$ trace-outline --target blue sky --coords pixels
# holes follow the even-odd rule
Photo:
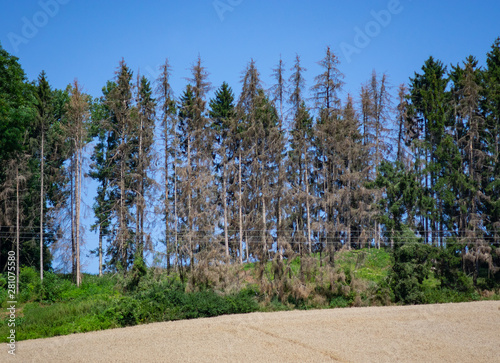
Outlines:
[[[140,1],[52,0],[28,1],[1,0],[0,25],[0,42],[7,51],[19,58],[29,80],[35,79],[44,69],[52,86],[63,89],[76,78],[92,96],[98,97],[107,80],[111,79],[122,56],[134,72],[138,70],[153,80],[159,65],[168,57],[173,68],[172,85],[177,96],[181,93],[190,74],[189,69],[199,54],[215,88],[225,81],[239,94],[241,73],[253,57],[266,87],[272,86],[271,73],[281,55],[288,69],[292,66],[296,54],[300,54],[309,88],[320,69],[316,62],[323,58],[328,45],[339,57],[346,84],[344,90],[356,97],[362,84],[368,80],[373,70],[387,73],[395,94],[398,84],[406,83],[431,55],[448,65],[460,63],[470,54],[476,56],[482,66],[495,39],[500,36],[500,2],[493,0],[476,2],[460,0],[452,1],[399,0],[369,1],[314,0],[310,1],[246,0],[200,0]],[[88,272],[96,272],[97,263],[89,260]],[[89,236],[89,248],[93,248],[94,238]]]
[[[301,56],[309,86],[320,69],[315,63],[322,58],[327,44],[341,59],[340,69],[345,75],[346,91],[357,94],[361,83],[368,79],[373,69],[380,73],[387,72],[394,86],[407,81],[431,54],[446,64],[461,62],[468,54],[474,54],[483,64],[486,54],[496,37],[500,36],[500,3],[496,1],[429,1],[417,0],[351,1],[329,0],[298,1],[248,0],[94,1],[62,0],[21,1],[3,0],[0,18],[0,42],[7,51],[19,57],[29,79],[34,79],[44,68],[53,87],[63,88],[77,77],[91,95],[98,96],[102,87],[112,76],[122,56],[132,69],[153,78],[158,65],[168,56],[173,67],[174,89],[177,94],[181,93],[190,67],[199,53],[211,75],[210,79],[217,88],[225,79],[238,94],[240,75],[250,58],[254,58],[267,86],[271,85],[270,72],[282,54],[287,68],[291,67],[296,53]],[[391,7],[399,10],[390,20],[377,28],[373,14],[387,11]],[[356,47],[356,28],[370,34],[364,48]],[[345,45],[355,46],[359,52],[346,57]],[[34,36],[27,31],[26,20],[36,28]],[[24,38],[25,42],[20,42],[13,34]]]

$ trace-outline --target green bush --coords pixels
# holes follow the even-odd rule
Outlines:
[[[123,296],[116,300],[111,307],[106,310],[103,315],[106,320],[116,322],[117,325],[122,326],[136,325],[140,321],[141,313],[141,304],[137,300],[132,297],[127,296]]]
[[[342,308],[350,306],[352,303],[351,299],[347,297],[341,296],[336,296],[330,300],[329,307],[332,308]]]
[[[185,286],[179,282],[170,280],[165,280],[147,285],[147,289],[141,291],[131,296],[124,296],[114,301],[111,307],[107,309],[105,313],[106,319],[111,320],[122,326],[132,325],[147,322],[210,317],[227,314],[245,313],[256,311],[260,308],[255,300],[255,291],[251,289],[244,289],[237,293],[224,295],[211,290],[207,290],[192,292],[185,292]]]
[[[464,245],[455,242],[451,240],[449,240],[445,248],[436,249],[435,266],[436,272],[436,276],[441,282],[441,286],[460,292],[471,293],[474,289],[472,279],[468,277],[463,271],[462,266],[462,256],[464,249]]]
[[[4,276],[0,275],[0,306],[4,306],[2,305],[8,300],[7,297],[8,297],[7,280]]]
[[[19,280],[19,292],[18,301],[23,302],[32,301],[36,299],[37,295],[37,291],[40,287],[40,277],[38,272],[34,268],[30,267],[22,267],[20,271]]]
[[[69,279],[61,277],[52,272],[48,271],[49,272],[44,272],[44,278],[42,283],[37,285],[35,291],[38,295],[37,300],[46,302],[51,303],[55,302],[61,299],[63,293],[73,289],[74,285]]]
[[[414,304],[425,303],[425,294],[422,287],[423,282],[429,275],[431,268],[432,249],[429,245],[412,242],[403,245],[394,250],[394,264],[390,276],[390,284],[396,302],[401,302],[405,304]]]
[[[19,302],[35,301],[54,302],[61,299],[63,293],[73,288],[73,285],[69,279],[60,276],[50,271],[45,271],[43,282],[41,282],[39,272],[31,267],[23,267],[20,272],[19,283]]]
[[[466,292],[462,292],[452,289],[444,287],[445,288],[435,287],[433,288],[429,287],[425,287],[423,291],[425,298],[425,302],[430,304],[445,303],[452,303],[465,302],[479,300],[480,298],[479,294],[474,291]]]

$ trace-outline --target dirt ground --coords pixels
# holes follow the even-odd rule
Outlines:
[[[500,362],[500,301],[483,301],[470,303],[390,307],[377,307],[267,313],[257,313],[160,323],[59,337],[18,342],[15,361],[32,362],[332,362]],[[0,361],[7,361],[9,356],[4,348]]]

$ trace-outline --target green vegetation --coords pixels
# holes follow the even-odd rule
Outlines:
[[[444,274],[442,258],[451,256],[453,246],[443,249],[415,243],[410,243],[392,251],[383,249],[340,250],[336,252],[333,266],[316,254],[309,256],[297,256],[290,261],[283,260],[283,273],[279,273],[277,260],[265,264],[253,263],[221,268],[215,273],[215,267],[196,268],[188,275],[187,282],[182,282],[178,274],[151,268],[140,278],[130,273],[127,278],[120,274],[106,274],[101,277],[84,274],[81,286],[77,288],[71,279],[71,275],[58,275],[47,271],[42,284],[34,268],[23,268],[20,275],[20,292],[18,299],[16,326],[17,340],[25,340],[121,327],[153,322],[196,318],[259,311],[277,311],[281,310],[401,304],[459,302],[483,299],[500,299],[498,283],[490,291],[474,289],[471,275],[467,275],[455,267],[460,265],[460,260],[454,259]],[[493,284],[485,273],[477,278],[485,285]],[[5,289],[2,289],[1,301],[4,312],[6,305]],[[7,336],[7,323],[0,328],[0,334]],[[2,277],[0,284],[5,285],[6,279]],[[452,283],[450,275],[456,276]],[[6,322],[6,314],[1,318]]]
[[[152,269],[133,290],[128,290],[129,281],[118,276],[106,275],[101,278],[89,275],[84,276],[81,287],[77,288],[67,277],[48,273],[42,285],[37,278],[37,273],[31,268],[25,268],[21,274],[21,279],[16,333],[18,340],[31,339],[113,328],[152,322],[215,316],[219,315],[251,312],[259,309],[256,298],[256,291],[249,288],[242,289],[235,293],[222,294],[213,290],[205,290],[186,292],[185,286],[176,279],[162,275],[152,276]],[[0,331],[7,332],[7,324],[3,324]],[[1,305],[5,305],[5,297]]]

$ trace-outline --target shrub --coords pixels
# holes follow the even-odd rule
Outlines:
[[[401,302],[405,304],[417,304],[425,302],[425,295],[423,291],[422,282],[429,276],[431,265],[432,250],[429,245],[413,242],[402,245],[394,250],[394,264],[390,276],[390,285],[394,293],[395,302]]]
[[[51,303],[56,301],[61,300],[63,293],[74,288],[74,286],[69,279],[60,277],[52,272],[49,271],[44,273],[44,278],[42,283],[37,285],[38,289],[34,290],[38,292],[38,301],[43,301]]]
[[[4,306],[3,305],[8,299],[7,300],[8,292],[7,285],[7,280],[4,276],[0,275],[0,306]]]
[[[186,292],[183,284],[174,280],[167,279],[142,285],[143,289],[131,296],[124,296],[114,300],[111,307],[107,309],[104,315],[106,319],[111,320],[122,326],[133,325],[145,322],[211,317],[226,314],[246,313],[260,310],[255,299],[256,294],[254,289],[244,289],[238,292],[225,295],[208,289],[194,292]]]
[[[40,278],[38,272],[33,269],[35,268],[29,267],[22,267],[20,271],[19,280],[19,294],[18,298],[20,302],[32,301],[36,299],[38,292],[34,291],[39,289],[40,282]]]
[[[441,282],[441,286],[466,293],[471,293],[473,290],[473,286],[472,279],[468,278],[462,269],[462,254],[464,249],[464,245],[453,242],[451,239],[444,248],[437,249],[435,261],[436,275]]]
[[[114,301],[113,305],[104,312],[104,317],[108,320],[115,321],[119,326],[123,326],[136,325],[141,319],[141,306],[139,302],[135,299],[128,296],[124,296]]]

